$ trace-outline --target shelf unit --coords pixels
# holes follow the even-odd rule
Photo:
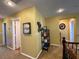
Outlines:
[[[44,27],[41,31],[41,35],[42,43],[42,48],[43,50],[47,50],[47,52],[50,45],[50,38],[49,29],[46,28],[48,27]]]

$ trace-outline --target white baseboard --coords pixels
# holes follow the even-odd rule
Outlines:
[[[31,56],[24,53],[20,53],[23,55],[29,58],[34,59],[35,59],[35,58]]]
[[[38,59],[38,58],[40,55],[42,51],[42,49],[38,54],[36,58],[35,58],[31,56],[21,52],[21,54],[29,58],[34,59]]]
[[[14,49],[8,46],[6,47],[8,48],[12,50]]]
[[[52,47],[52,45],[55,46],[60,46],[60,44],[50,44]]]
[[[42,51],[41,49],[36,58],[37,59],[38,59],[40,55],[42,52]]]

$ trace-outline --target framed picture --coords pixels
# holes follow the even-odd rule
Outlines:
[[[31,23],[29,22],[27,23],[23,23],[23,33],[26,34],[31,34]]]

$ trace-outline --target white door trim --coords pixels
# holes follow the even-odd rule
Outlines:
[[[2,23],[2,32],[3,40],[1,41],[3,41],[2,45],[5,45],[5,39],[4,28],[4,23]],[[7,41],[7,36],[6,39]],[[6,33],[7,35],[7,32]]]
[[[15,50],[15,29],[14,25],[15,27],[14,21],[12,21],[12,25],[13,35],[13,50]]]
[[[13,50],[17,49],[16,48],[16,41],[15,43],[16,39],[16,32],[15,31],[16,27],[15,29],[16,25],[15,22],[17,21],[21,22],[20,21],[16,19],[17,20],[12,20],[12,24],[13,34]],[[20,48],[21,46],[21,32],[20,34]],[[19,26],[21,25],[19,24],[18,24]],[[19,28],[19,30],[20,30],[20,29]]]

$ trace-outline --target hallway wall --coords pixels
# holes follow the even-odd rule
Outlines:
[[[40,11],[37,11],[36,7],[28,7],[30,8],[25,8],[25,9],[12,15],[5,17],[3,23],[6,23],[7,27],[7,36],[8,46],[12,48],[13,48],[13,41],[12,37],[13,39],[12,34],[13,36],[12,32],[13,34],[12,29],[12,20],[15,20],[13,19],[17,18],[21,21],[20,22],[21,27],[20,25],[21,33],[21,53],[23,53],[32,57],[36,58],[41,50],[41,36],[39,31],[38,33],[38,27],[37,22],[39,21],[41,23],[42,27],[45,26],[45,22],[44,17],[38,12]],[[31,34],[24,34],[23,31],[23,23],[27,23],[30,22],[31,24]]]
[[[63,37],[67,38],[65,39],[69,41],[69,28],[70,30],[69,25],[69,20],[71,19],[61,19],[60,21],[59,19],[59,24],[64,23],[66,26],[64,30],[60,30],[59,28],[61,35],[61,43],[62,41],[62,37]]]
[[[59,44],[60,40],[60,34],[59,36],[60,33],[58,25],[59,24],[59,20],[56,18],[48,18],[47,20],[46,18],[46,23],[47,27],[50,31],[50,43],[53,44]]]
[[[42,49],[41,40],[41,32],[38,31],[38,27],[37,22],[40,22],[41,26],[41,27],[45,26],[45,21],[44,17],[40,14],[38,10],[35,8],[35,17],[37,30],[37,36],[36,37],[37,41],[36,39],[37,43],[37,47],[39,47],[37,49],[39,54],[40,50],[42,50],[41,47]]]
[[[19,18],[21,25],[21,50],[22,48],[21,52],[31,56],[35,58],[36,58],[38,54],[41,50],[41,42],[40,33],[38,31],[37,21],[39,20],[41,23],[43,27],[43,21],[41,21],[45,19],[40,15],[42,14],[39,14],[39,13],[36,9],[35,7],[30,7],[32,8],[27,8],[18,13],[17,12],[15,16]],[[31,23],[31,34],[23,34],[23,23],[26,23],[29,22]]]
[[[78,21],[79,17],[79,14],[75,13],[77,14],[62,15],[64,16],[60,15],[62,16],[58,16],[46,18],[46,21],[44,18],[35,7],[31,7],[27,8],[17,13],[12,15],[13,16],[5,17],[5,21],[3,21],[7,23],[7,32],[8,46],[12,47],[12,20],[11,22],[12,18],[16,17],[14,18],[18,17],[20,21],[21,25],[20,30],[21,28],[21,50],[22,48],[21,52],[31,56],[35,58],[35,56],[36,58],[41,49],[41,39],[40,32],[38,32],[38,28],[37,24],[38,20],[42,25],[42,27],[46,25],[47,27],[50,31],[50,40],[51,44],[60,44],[60,34],[59,25],[60,21],[63,22],[65,22],[66,26],[66,29],[67,31],[63,33],[67,33],[64,35],[67,35],[68,33],[67,39],[69,39],[69,31],[68,26],[69,22],[69,18],[75,17],[76,20],[75,25],[75,41],[78,39],[76,39],[79,34],[79,19]],[[23,23],[26,23],[29,22],[31,23],[31,34],[23,34]],[[61,20],[62,19],[64,20]]]
[[[37,30],[35,20],[35,13],[34,15],[35,9],[33,8],[27,8],[29,9],[24,9],[24,10],[16,14],[17,17],[19,17],[21,25],[21,50],[22,48],[21,52],[29,55],[33,57],[36,57],[37,53],[37,41],[36,37],[37,31],[36,33]],[[30,22],[31,24],[31,34],[23,34],[23,23],[27,23]]]
[[[2,33],[2,19],[0,19],[0,45],[1,43],[1,46],[3,41],[1,40],[3,39],[2,36],[3,38]]]
[[[69,34],[70,36],[69,31],[69,19],[71,18],[75,18],[76,19],[75,22],[75,29],[74,27],[75,33],[74,32],[75,36],[75,41],[77,41],[77,37],[79,30],[78,31],[79,27],[78,28],[79,25],[78,20],[79,22],[78,18],[79,20],[79,14],[75,13],[77,14],[71,14],[65,15],[57,16],[46,18],[46,24],[47,26],[50,30],[50,37],[51,41],[50,39],[52,45],[53,44],[59,44],[60,42],[60,35],[59,24],[60,22],[64,22],[66,24],[66,28],[64,32],[63,30],[64,37],[65,35],[69,41]],[[77,23],[76,24],[76,22],[77,22]]]

